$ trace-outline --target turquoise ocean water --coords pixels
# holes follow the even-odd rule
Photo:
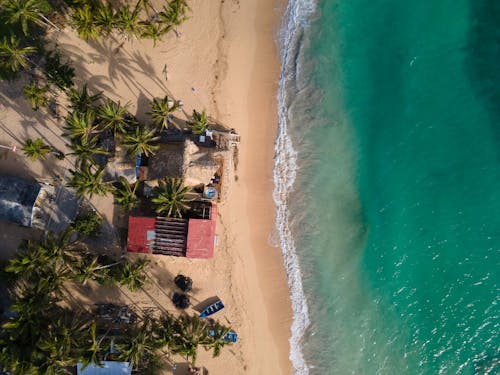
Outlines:
[[[295,314],[291,357],[298,374],[500,374],[500,65],[500,0],[290,0],[281,35],[282,73],[279,97],[280,129],[276,146],[275,197],[278,207],[277,223],[287,266]]]

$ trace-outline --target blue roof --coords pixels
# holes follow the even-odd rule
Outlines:
[[[33,207],[40,191],[41,186],[36,182],[31,182],[17,177],[6,175],[0,175],[0,220],[9,221],[17,223],[24,226],[31,227],[32,223],[32,217]]]

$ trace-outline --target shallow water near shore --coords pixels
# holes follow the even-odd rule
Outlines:
[[[500,372],[499,333],[500,185],[500,75],[497,70],[500,59],[500,2],[482,0],[426,1],[290,0],[288,18],[295,17],[294,37],[287,42],[282,34],[282,68],[280,133],[278,137],[275,199],[278,204],[278,223],[290,280],[295,317],[292,356],[298,374],[479,374]]]

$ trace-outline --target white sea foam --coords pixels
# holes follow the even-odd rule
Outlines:
[[[281,67],[278,95],[278,112],[279,118],[278,133],[275,145],[275,158],[274,179],[275,187],[273,196],[277,207],[277,213],[276,222],[280,244],[283,254],[291,296],[293,315],[290,358],[296,375],[309,375],[309,369],[304,357],[301,347],[301,340],[310,322],[308,312],[307,302],[303,291],[302,278],[293,237],[290,228],[290,213],[287,206],[288,197],[293,188],[297,171],[297,155],[289,136],[288,121],[288,85],[295,80],[296,62],[295,60],[301,37],[309,17],[315,9],[315,0],[289,0],[280,33]]]

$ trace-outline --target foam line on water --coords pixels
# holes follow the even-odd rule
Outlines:
[[[287,205],[288,197],[293,188],[297,171],[297,154],[289,137],[288,120],[288,107],[289,99],[287,94],[289,85],[294,82],[295,78],[297,52],[300,48],[300,41],[310,15],[315,11],[315,0],[289,0],[285,13],[279,36],[281,59],[280,79],[277,98],[278,102],[278,132],[275,144],[275,165],[273,173],[275,186],[273,196],[277,209],[276,224],[281,248],[287,273],[293,311],[292,334],[290,340],[291,349],[290,358],[296,375],[309,375],[309,369],[304,357],[301,347],[302,338],[310,322],[307,304],[303,289],[301,272],[294,241],[290,227],[290,213]]]

